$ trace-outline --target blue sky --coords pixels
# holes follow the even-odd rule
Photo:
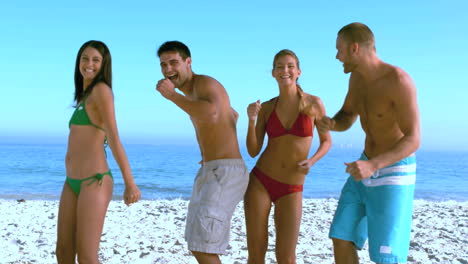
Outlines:
[[[113,60],[113,80],[117,118],[120,134],[124,143],[176,144],[195,143],[195,138],[192,126],[186,114],[154,91],[155,84],[162,76],[155,51],[166,40],[180,40],[188,45],[192,53],[194,72],[212,76],[220,81],[228,91],[233,106],[240,114],[238,129],[240,144],[244,146],[247,127],[246,106],[257,99],[264,101],[278,95],[278,88],[270,73],[274,54],[284,47],[295,51],[300,60],[302,72],[300,82],[305,91],[320,97],[325,105],[328,115],[334,115],[342,105],[347,89],[349,75],[343,74],[342,66],[335,58],[335,43],[337,31],[346,24],[357,21],[367,24],[375,34],[377,51],[380,58],[387,62],[401,67],[412,76],[417,86],[422,126],[422,149],[468,149],[468,127],[466,103],[468,96],[468,36],[467,1],[243,1],[57,1],[28,1],[3,1],[0,5],[0,85],[2,93],[0,107],[0,142],[55,143],[66,143],[74,89],[73,82],[74,65],[78,49],[85,42],[92,39],[104,41],[110,48]],[[358,122],[348,132],[332,134],[335,146],[362,146],[364,137]]]

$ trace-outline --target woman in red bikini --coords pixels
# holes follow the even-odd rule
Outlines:
[[[112,197],[113,187],[113,177],[106,160],[105,143],[107,142],[122,173],[125,184],[124,200],[127,205],[139,201],[141,194],[134,181],[127,158],[119,138],[116,124],[111,79],[112,79],[111,58],[107,45],[99,41],[87,41],[80,49],[77,56],[75,70],[75,100],[77,105],[69,124],[70,131],[67,152],[65,160],[67,177],[62,192],[58,214],[56,255],[58,263],[74,263],[78,256],[78,263],[98,263],[98,250],[107,208]]]
[[[320,98],[303,92],[297,81],[301,73],[297,56],[291,50],[282,50],[274,56],[272,75],[278,81],[280,95],[260,105],[260,101],[250,104],[247,109],[249,120],[247,139],[247,148],[250,156],[254,157],[258,155],[263,145],[265,132],[268,136],[268,143],[252,171],[248,188],[244,200],[247,231],[248,259],[249,264],[258,264],[265,263],[265,256],[268,244],[268,220],[271,208],[274,202],[274,216],[276,231],[276,257],[278,263],[295,263],[296,257],[296,249],[302,213],[302,193],[304,180],[309,171],[310,167],[326,154],[331,146],[331,138],[329,132],[319,133],[320,145],[314,155],[310,159],[308,156],[312,140],[313,131],[316,121],[325,115],[325,110]]]

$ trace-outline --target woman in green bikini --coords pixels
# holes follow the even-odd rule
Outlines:
[[[76,61],[75,74],[75,100],[77,105],[69,124],[70,130],[66,160],[66,171],[67,177],[63,189],[60,202],[57,228],[58,230],[56,252],[58,263],[74,263],[77,256],[79,263],[98,263],[98,249],[107,209],[112,196],[113,188],[113,178],[106,160],[105,143],[109,146],[115,159],[121,170],[125,184],[124,200],[127,205],[138,201],[141,196],[140,192],[134,181],[126,154],[120,141],[116,123],[111,80],[112,76],[110,52],[105,44],[99,41],[87,41],[79,50]]]

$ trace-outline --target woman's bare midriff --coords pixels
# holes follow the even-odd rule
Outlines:
[[[289,184],[300,185],[304,183],[305,177],[306,175],[298,170],[298,163],[308,158],[312,137],[300,138],[293,135],[286,135],[274,139],[270,139],[266,148],[258,160],[256,165],[259,169],[270,177],[278,181]]]
[[[71,178],[80,179],[86,178],[94,175],[98,173],[108,172],[109,168],[106,159],[106,155],[104,147],[104,140],[105,136],[103,131],[97,129],[91,126],[84,126],[72,125],[69,136],[67,152],[65,162],[67,175],[66,176]]]

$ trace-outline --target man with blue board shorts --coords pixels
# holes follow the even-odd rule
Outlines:
[[[420,144],[420,125],[415,86],[409,75],[401,69],[380,60],[376,53],[374,37],[372,31],[363,23],[352,23],[342,28],[338,33],[336,44],[337,52],[336,58],[343,63],[344,73],[351,73],[348,92],[342,107],[333,118],[324,117],[316,126],[321,130],[344,131],[350,128],[359,115],[361,125],[365,134],[365,148],[359,160],[345,164],[346,170],[350,175],[342,190],[329,235],[333,242],[335,260],[337,264],[348,263],[359,263],[356,248],[361,249],[368,237],[370,259],[377,263],[407,263],[411,226],[413,201],[416,175],[416,162],[415,153]]]

